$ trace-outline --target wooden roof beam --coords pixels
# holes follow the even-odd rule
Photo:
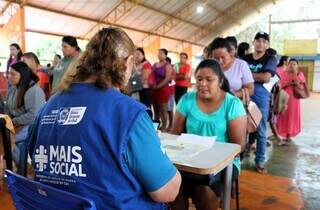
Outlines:
[[[44,31],[32,29],[27,29],[24,31],[28,32],[37,33],[46,35],[57,36],[61,37],[66,36],[71,34],[69,34],[56,33]],[[84,39],[83,37],[75,36],[75,38],[82,40],[87,40],[89,39]]]

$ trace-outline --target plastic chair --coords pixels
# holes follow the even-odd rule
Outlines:
[[[45,209],[47,210],[68,209],[91,210],[96,210],[95,203],[91,200],[53,187],[34,181],[32,181],[24,177],[14,173],[12,171],[6,170],[5,173],[5,179],[9,189],[16,208],[18,210],[41,210]]]

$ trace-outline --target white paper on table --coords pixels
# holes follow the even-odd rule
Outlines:
[[[188,134],[184,133],[180,135],[177,140],[180,141],[187,143],[199,145],[201,145],[209,149],[210,148],[213,146],[216,140],[216,136],[201,136],[193,134]]]
[[[160,136],[161,140],[161,143],[170,159],[175,162],[179,162],[182,163],[193,157],[198,154],[206,150],[211,148],[214,145],[216,137],[205,137],[192,134],[183,134],[179,136],[167,134]]]
[[[263,86],[268,92],[272,92],[271,91],[273,87],[280,79],[276,74],[270,79],[271,80],[267,83],[264,83]]]

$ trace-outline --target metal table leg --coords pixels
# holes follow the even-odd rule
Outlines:
[[[224,183],[223,200],[223,210],[230,210],[230,199],[231,195],[232,177],[233,164],[232,162],[227,166],[224,179]]]

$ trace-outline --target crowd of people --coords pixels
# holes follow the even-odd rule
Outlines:
[[[167,209],[167,202],[171,209],[188,209],[188,198],[192,198],[197,209],[217,209],[220,204],[222,174],[200,176],[178,171],[163,150],[152,122],[158,122],[160,131],[178,135],[188,133],[204,136],[217,136],[217,141],[239,144],[244,152],[255,144],[255,169],[260,173],[266,173],[267,127],[269,121],[278,146],[287,145],[301,131],[300,108],[300,98],[296,94],[297,89],[304,89],[306,81],[297,60],[283,56],[278,64],[275,53],[269,46],[269,34],[260,31],[254,36],[252,53],[248,43],[237,43],[236,37],[216,38],[203,50],[203,59],[193,71],[188,61],[190,55],[181,51],[179,63],[172,64],[166,49],[158,49],[158,61],[153,64],[149,62],[143,48],[136,48],[133,42],[123,30],[115,28],[105,28],[97,32],[82,52],[73,36],[65,36],[62,40],[62,57],[56,53],[51,68],[41,66],[37,55],[32,52],[23,53],[18,44],[11,44],[6,74],[8,81],[8,93],[5,112],[11,117],[16,130],[16,143],[23,141],[27,142],[36,180],[93,199],[99,209],[129,209],[133,206],[137,209]],[[246,92],[260,110],[262,116],[254,133],[247,134],[248,110],[244,103]],[[42,150],[50,155],[50,167],[41,168],[34,158]],[[234,160],[233,176],[239,176],[241,167],[240,153]],[[14,147],[14,162],[19,163],[19,147]],[[269,107],[279,105],[279,100],[284,102],[280,111]],[[278,77],[271,90],[265,86]],[[195,77],[195,83],[192,89],[191,76]]]

